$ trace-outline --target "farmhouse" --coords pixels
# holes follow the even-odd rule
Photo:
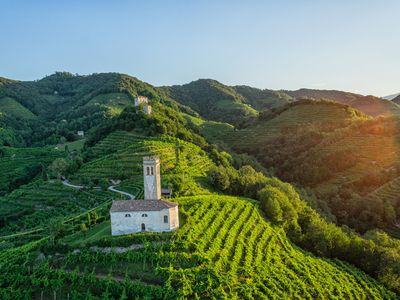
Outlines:
[[[174,230],[179,228],[179,219],[178,204],[176,203],[162,200],[161,196],[162,194],[160,172],[160,161],[158,157],[143,157],[144,193],[144,200],[136,200],[114,201],[110,210],[112,235],[120,235],[139,232],[165,232]]]

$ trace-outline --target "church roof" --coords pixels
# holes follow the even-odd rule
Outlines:
[[[113,201],[112,206],[109,212],[121,212],[142,211],[158,211],[171,208],[178,206],[178,204],[173,202],[158,200],[116,200],[118,201]]]

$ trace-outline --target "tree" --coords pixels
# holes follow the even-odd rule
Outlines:
[[[54,175],[55,173],[57,178],[61,178],[62,175],[65,175],[68,167],[68,165],[67,161],[63,158],[58,158],[56,159],[55,159],[49,168]]]
[[[231,182],[230,184],[230,179],[227,171],[224,167],[220,166],[216,167],[214,167],[209,170],[208,176],[212,184],[218,189],[222,191],[225,191],[229,189]]]
[[[259,191],[259,198],[261,207],[269,219],[270,218],[273,222],[281,222],[283,219],[283,211],[280,204],[282,202],[285,200],[286,195],[282,193],[279,189],[271,186],[268,186]]]

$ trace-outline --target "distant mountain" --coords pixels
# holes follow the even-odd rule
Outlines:
[[[392,99],[392,101],[400,105],[400,93],[398,96]]]
[[[397,94],[394,94],[382,97],[384,99],[388,100],[392,100],[400,95],[400,93],[395,93]]]
[[[337,102],[348,105],[359,110],[364,113],[371,116],[388,115],[400,115],[400,106],[390,101],[377,97],[369,95],[365,96],[353,93],[341,91],[333,90],[300,89],[295,91],[284,91],[285,93],[294,98],[298,99],[303,98],[322,99],[329,100]]]
[[[168,87],[161,87],[169,96],[184,105],[189,106],[196,111],[203,117],[210,120],[227,122],[233,124],[239,124],[258,114],[256,110],[250,106],[246,98],[238,92],[232,87],[227,86],[215,80],[207,79],[200,79],[184,85],[176,85]]]
[[[243,85],[238,86],[234,86],[232,87],[236,92],[240,94],[247,100],[244,101],[254,108],[258,110],[262,110],[274,108],[282,106],[294,100],[293,98],[286,93],[282,91],[277,91],[266,89],[260,89]]]

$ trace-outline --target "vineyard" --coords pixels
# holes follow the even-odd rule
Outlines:
[[[1,261],[0,268],[1,299],[11,299],[12,295],[30,298],[78,299],[82,298],[101,299],[131,299],[135,298],[162,299],[191,298],[267,299],[392,299],[396,296],[390,292],[371,278],[350,266],[341,262],[317,258],[292,246],[281,229],[270,226],[260,214],[255,201],[233,197],[213,195],[190,197],[176,199],[179,203],[185,222],[181,229],[174,233],[168,243],[161,243],[150,240],[136,250],[103,252],[94,252],[83,249],[76,251],[66,247],[56,256],[48,254],[46,248],[40,247],[40,241],[18,248],[0,252]],[[109,222],[94,228],[94,235],[108,236],[100,232],[107,229]],[[107,238],[119,242],[122,247],[129,245],[129,238]],[[43,262],[36,260],[40,248],[46,258]],[[12,257],[14,262],[7,264],[6,257]],[[131,238],[133,244],[135,239]]]
[[[26,231],[45,226],[50,219],[59,218],[69,218],[83,213],[85,215],[88,210],[105,202],[109,202],[116,194],[109,192],[104,192],[100,190],[93,190],[89,192],[75,190],[64,186],[59,182],[50,182],[36,181],[18,189],[4,197],[0,198],[0,217],[2,224],[0,231],[0,235],[7,235],[22,231]]]
[[[299,126],[322,122],[336,122],[339,120],[351,120],[355,118],[350,111],[343,107],[337,106],[328,102],[322,102],[320,103],[296,105],[285,110],[271,119],[261,120],[252,125],[241,130],[237,131],[232,134],[221,137],[224,142],[236,148],[243,145],[242,141],[246,139],[246,144],[248,143],[256,145],[260,142],[264,142],[278,137],[285,130],[289,128],[295,128]]]
[[[138,136],[127,132],[119,131],[111,134],[89,150],[96,158],[85,164],[78,172],[73,175],[72,179],[79,182],[85,179],[95,180],[104,179],[120,179],[124,180],[122,186],[127,188],[127,191],[136,191],[143,184],[142,168],[144,156],[155,155],[159,156],[161,161],[161,172],[164,184],[166,187],[172,175],[175,176],[180,174],[186,176],[193,184],[198,189],[205,191],[201,187],[208,170],[213,164],[205,152],[196,145],[173,138],[169,137],[149,138]]]
[[[50,147],[44,148],[18,148],[2,147],[0,150],[0,195],[4,194],[19,185],[32,179],[29,176],[30,172],[34,176],[41,171],[42,165],[46,166],[51,163],[54,159],[64,155],[63,151],[58,151]]]

